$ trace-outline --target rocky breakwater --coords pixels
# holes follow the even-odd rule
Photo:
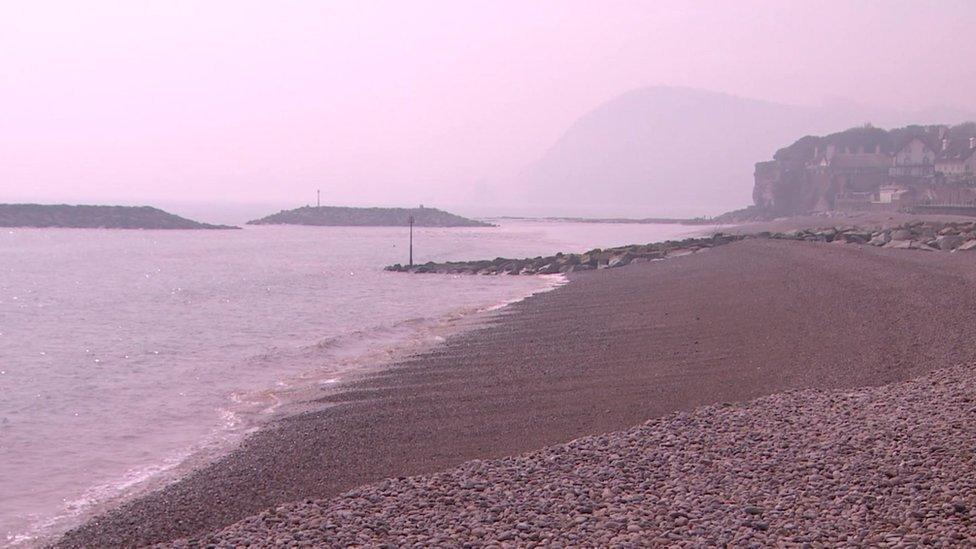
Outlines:
[[[398,264],[386,267],[384,270],[398,272],[453,274],[470,274],[493,275],[498,274],[521,275],[563,274],[588,270],[622,267],[629,264],[663,259],[695,252],[743,239],[753,237],[749,235],[732,235],[717,233],[713,236],[639,245],[632,245],[603,249],[596,249],[583,253],[557,254],[550,256],[520,259],[500,258],[489,260],[435,263],[431,262],[409,266]]]
[[[503,274],[522,275],[564,274],[589,270],[622,267],[630,264],[664,259],[696,252],[748,238],[768,238],[782,240],[868,245],[891,248],[931,251],[976,251],[976,222],[952,222],[915,221],[892,227],[876,228],[842,227],[811,228],[780,232],[762,232],[751,234],[731,234],[717,233],[709,237],[689,238],[683,240],[591,250],[584,253],[558,253],[551,256],[517,259],[499,257],[493,260],[446,262],[429,262],[412,266],[397,264],[385,267],[386,271],[417,273],[493,275]]]
[[[389,479],[328,500],[304,500],[268,510],[205,537],[173,542],[171,547],[312,546],[420,547],[424,546],[491,547],[655,546],[832,547],[973,547],[976,540],[976,368],[966,364],[900,384],[838,392],[798,391],[770,396],[740,405],[713,405],[656,419],[628,430],[584,438],[515,457],[470,463],[430,476]]]
[[[765,236],[769,238],[870,245],[881,247],[933,251],[976,251],[976,222],[951,222],[913,221],[898,226],[879,229],[863,229],[855,227],[837,227],[799,230],[777,233],[763,233],[756,236]]]

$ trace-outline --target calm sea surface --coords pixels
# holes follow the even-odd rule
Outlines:
[[[399,228],[250,227],[239,231],[147,231],[31,229],[0,229],[0,545],[35,544],[130,494],[150,488],[223,451],[265,420],[287,412],[302,396],[389,361],[400,353],[435,343],[477,313],[555,286],[558,277],[408,275],[383,272],[383,265],[406,261],[406,232]],[[538,255],[683,237],[700,228],[671,225],[617,225],[503,221],[500,228],[415,230],[415,257],[419,262]]]

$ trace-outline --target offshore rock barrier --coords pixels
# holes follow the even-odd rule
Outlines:
[[[202,223],[181,217],[150,206],[110,206],[88,205],[0,204],[0,227],[37,228],[89,228],[167,230],[214,230],[239,229],[239,227]]]
[[[939,371],[908,382],[843,392],[797,391],[768,396],[742,405],[713,405],[652,420],[631,429],[579,439],[515,457],[466,463],[446,472],[427,476],[391,479],[350,491],[331,500],[306,500],[273,508],[199,539],[175,541],[172,547],[349,547],[423,547],[430,546],[485,547],[738,546],[854,547],[974,546],[976,540],[976,371],[972,364]]]
[[[412,208],[371,208],[324,206],[307,206],[290,210],[284,210],[260,219],[249,221],[247,225],[282,225],[335,226],[391,226],[402,227],[407,225],[412,218],[416,227],[495,227],[491,223],[465,218],[439,209],[426,207]]]
[[[891,228],[867,229],[855,227],[835,227],[797,230],[782,232],[761,232],[753,234],[729,234],[719,233],[706,237],[593,250],[580,254],[558,254],[551,256],[520,259],[500,258],[489,260],[435,263],[431,262],[409,266],[398,264],[386,267],[386,271],[419,273],[495,275],[499,274],[520,275],[563,274],[589,270],[622,267],[630,264],[663,259],[692,253],[744,239],[759,238],[869,245],[882,247],[930,251],[976,251],[976,222],[932,222],[914,221]]]

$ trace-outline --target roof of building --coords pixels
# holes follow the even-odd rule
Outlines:
[[[974,150],[969,145],[969,139],[976,136],[976,123],[969,122],[954,126],[938,125],[914,125],[886,130],[867,125],[820,137],[816,136],[807,136],[776,152],[773,160],[782,161],[799,161],[809,166],[818,164],[838,154],[869,154],[877,152],[893,156],[916,138],[933,152],[946,158],[970,158]],[[943,137],[948,137],[947,149],[943,155]]]
[[[954,160],[965,161],[976,152],[976,148],[971,147],[970,138],[953,138],[951,135],[947,140],[947,149],[938,151],[937,161],[943,161]]]
[[[907,137],[895,150],[896,154],[903,150],[915,141],[918,141],[934,152],[940,150],[941,146],[936,144],[938,141],[938,137],[927,134],[919,134]]]
[[[900,151],[916,139],[921,142],[936,154],[936,158],[943,161],[957,159],[966,161],[976,150],[972,145],[971,138],[976,137],[976,133],[972,124],[965,124],[950,128],[945,126],[932,126],[924,128],[919,131],[912,132],[905,136],[896,151]]]

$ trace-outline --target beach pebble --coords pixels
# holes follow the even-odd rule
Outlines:
[[[976,522],[968,518],[976,500],[976,368],[966,365],[935,372],[908,382],[843,392],[797,391],[769,396],[741,405],[719,404],[655,419],[628,430],[583,438],[514,457],[464,464],[455,469],[423,477],[389,479],[328,500],[307,500],[279,507],[200,538],[173,542],[173,547],[296,546],[459,546],[463,547],[584,546],[795,546],[810,547],[944,544],[958,547],[976,545]]]

